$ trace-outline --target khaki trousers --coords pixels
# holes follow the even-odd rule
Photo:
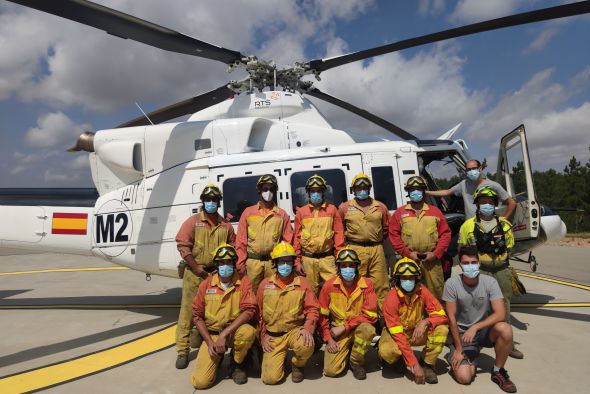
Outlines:
[[[333,354],[325,350],[324,353],[324,375],[330,377],[335,377],[344,371],[349,354],[350,354],[350,363],[358,365],[365,365],[365,353],[370,348],[372,340],[375,335],[375,327],[368,323],[361,323],[356,329],[341,336],[336,341],[340,347],[340,351]]]
[[[314,350],[314,346],[305,346],[303,338],[300,333],[301,328],[298,327],[279,337],[272,337],[274,349],[271,353],[263,353],[261,373],[262,382],[271,386],[278,383],[284,378],[284,367],[287,351],[291,348],[294,354],[291,360],[292,364],[302,369],[312,355]]]
[[[440,325],[431,331],[426,331],[424,335],[413,342],[411,339],[413,331],[404,332],[411,346],[418,346],[425,345],[422,354],[423,359],[425,363],[433,367],[439,354],[442,352],[449,330],[447,325]],[[380,358],[390,364],[394,363],[403,355],[397,344],[386,328],[384,328],[379,341],[379,349],[378,351]]]

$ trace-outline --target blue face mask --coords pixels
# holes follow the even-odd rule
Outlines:
[[[480,171],[477,169],[472,169],[474,170],[469,170],[467,173],[467,178],[472,181],[476,181],[480,176]]]
[[[220,265],[218,268],[218,273],[221,277],[226,278],[232,276],[234,273],[234,267],[231,265]]]
[[[409,197],[412,202],[419,202],[423,200],[423,192],[420,190],[414,190],[409,193]]]
[[[367,190],[360,190],[356,192],[355,193],[355,198],[359,200],[365,200],[369,198],[369,191]]]
[[[355,278],[356,274],[356,272],[355,268],[349,267],[344,267],[346,268],[342,268],[340,271],[342,278],[346,281],[351,281]]]
[[[415,287],[415,280],[406,280],[402,279],[401,281],[400,279],[400,284],[403,290],[409,293],[413,291]]]
[[[314,205],[318,205],[322,203],[323,199],[323,194],[319,192],[313,192],[311,193],[310,194],[310,202]]]
[[[468,264],[466,265],[461,265],[463,272],[464,275],[469,278],[474,278],[478,276],[479,275],[479,271],[480,265],[478,264]]]
[[[479,207],[479,211],[483,214],[489,216],[494,214],[495,210],[495,206],[491,204],[480,204]]]
[[[211,214],[216,212],[218,208],[218,203],[213,201],[206,201],[204,204],[204,208],[207,213]]]
[[[288,277],[292,272],[293,267],[289,264],[280,264],[277,269],[280,276],[284,278]]]

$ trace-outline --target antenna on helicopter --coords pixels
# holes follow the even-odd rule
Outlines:
[[[145,117],[151,124],[151,125],[155,125],[154,124],[152,121],[148,116],[143,110],[138,103],[139,102],[135,102],[136,106],[138,107],[141,112]]]

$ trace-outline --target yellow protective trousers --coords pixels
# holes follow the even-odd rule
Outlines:
[[[418,262],[422,272],[422,282],[435,297],[440,301],[442,300],[442,296],[444,287],[444,278],[442,266],[442,262],[439,260],[435,260],[431,262]]]
[[[215,381],[218,367],[222,359],[222,355],[218,355],[212,358],[209,354],[207,342],[203,342],[202,346],[200,347],[196,358],[195,367],[191,377],[192,386],[198,389],[206,389],[212,386]],[[241,364],[244,360],[248,352],[255,340],[257,335],[257,330],[252,326],[248,324],[242,324],[228,340],[227,346],[233,348],[232,355],[236,364]],[[218,339],[218,335],[211,335],[212,340],[215,341]]]
[[[510,308],[511,300],[513,296],[512,281],[512,274],[509,268],[507,267],[495,272],[489,272],[484,270],[480,268],[480,273],[486,275],[494,277],[498,283],[504,299],[505,313],[506,313],[505,317],[507,322],[510,323]],[[482,266],[485,266],[484,262],[479,264]]]
[[[178,355],[188,355],[190,350],[189,337],[191,332],[191,328],[194,326],[193,319],[193,314],[192,303],[194,298],[203,279],[193,273],[191,269],[187,267],[184,273],[182,287],[182,296],[176,333],[176,347]]]
[[[272,343],[274,347],[273,351],[268,353],[263,354],[261,373],[261,377],[264,384],[273,385],[278,383],[284,378],[284,367],[287,351],[291,348],[294,354],[290,362],[297,367],[303,368],[312,355],[314,350],[314,346],[305,346],[303,337],[300,335],[301,327],[297,327],[279,337],[272,337]]]
[[[389,279],[387,269],[387,262],[383,246],[382,244],[371,246],[365,246],[350,244],[349,247],[354,250],[355,250],[360,260],[359,271],[361,276],[370,278],[373,283],[377,297],[379,307],[380,307],[390,288],[389,283]]]
[[[335,263],[335,256],[328,256],[320,258],[317,258],[302,256],[301,261],[306,275],[305,276],[316,297],[318,297],[320,288],[319,287],[320,279],[325,282],[337,274]]]
[[[246,266],[247,274],[248,278],[252,281],[252,286],[253,294],[256,295],[258,288],[260,284],[264,278],[269,277],[273,275],[275,270],[273,268],[272,264],[272,260],[261,260],[250,258],[246,259]]]
[[[411,346],[420,346],[425,345],[422,352],[422,357],[425,363],[434,368],[436,360],[443,349],[449,330],[447,325],[440,325],[430,331],[427,330],[423,336],[415,341],[412,341],[413,330],[404,332]],[[389,364],[393,364],[402,356],[402,352],[395,341],[386,328],[384,328],[379,341],[379,348],[378,352],[380,357]]]
[[[358,365],[365,365],[365,353],[370,348],[372,339],[375,335],[375,327],[368,323],[361,323],[356,329],[350,332],[342,334],[336,341],[341,349],[336,353],[331,353],[326,350],[324,352],[324,375],[330,377],[335,377],[344,371],[349,354],[350,354],[350,363]]]

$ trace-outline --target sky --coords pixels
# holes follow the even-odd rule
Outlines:
[[[494,31],[406,50],[342,66],[324,72],[316,85],[323,91],[372,112],[424,139],[437,137],[459,123],[463,124],[454,137],[466,140],[473,157],[487,160],[495,170],[500,137],[521,124],[525,124],[533,169],[563,169],[573,154],[585,164],[590,157],[590,16],[586,15]],[[0,0],[0,187],[93,187],[86,153],[65,153],[81,132],[107,129],[140,115],[135,101],[147,112],[218,87],[230,79],[240,79],[240,74],[227,74],[225,65],[219,62],[169,52],[113,36],[87,26]],[[406,1],[351,0],[228,0],[206,1],[109,0],[97,2],[211,43],[283,65],[356,51],[471,23],[560,4],[551,0],[428,0]],[[337,107],[312,99],[334,127],[356,134],[386,135],[381,129]]]

